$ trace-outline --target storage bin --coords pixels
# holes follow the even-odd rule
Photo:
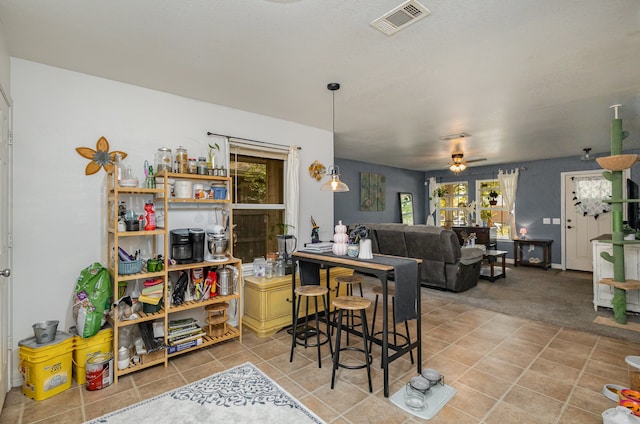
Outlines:
[[[19,347],[19,369],[23,379],[22,391],[24,395],[37,401],[46,399],[71,387],[72,367],[73,338],[71,334],[58,331],[55,338],[51,343],[37,344],[35,337],[22,340],[18,343]]]
[[[80,385],[86,384],[86,362],[88,357],[98,352],[108,353],[112,353],[113,332],[113,328],[106,328],[99,331],[96,335],[89,338],[83,338],[78,335],[74,335],[73,366],[73,376],[75,381]]]
[[[142,263],[142,259],[138,259],[133,261],[118,261],[118,275],[127,275],[137,273],[141,271],[143,262]]]

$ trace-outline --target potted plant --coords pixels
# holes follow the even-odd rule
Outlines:
[[[489,193],[489,203],[492,207],[493,206],[497,205],[497,200],[498,194],[493,188]]]
[[[636,230],[631,227],[627,224],[624,224],[623,227],[624,239],[627,240],[635,240],[636,238]]]
[[[431,200],[434,198],[439,198],[444,197],[447,193],[447,188],[444,186],[440,186],[435,189],[434,189],[432,193],[432,197],[429,199]]]

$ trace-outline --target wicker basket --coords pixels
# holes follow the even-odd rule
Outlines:
[[[615,155],[606,157],[599,157],[595,159],[601,167],[608,170],[615,171],[621,171],[632,167],[638,160],[638,154],[623,154],[619,155]]]
[[[118,275],[125,275],[137,273],[141,271],[142,267],[142,259],[138,259],[133,261],[124,261],[118,260]]]

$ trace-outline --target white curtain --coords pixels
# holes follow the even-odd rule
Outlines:
[[[428,213],[426,223],[427,225],[437,225],[439,226],[440,220],[437,220],[437,224],[435,222],[433,214],[437,212],[438,199],[432,196],[433,191],[436,187],[436,177],[429,177],[429,183],[428,188],[429,186],[428,203],[427,205],[428,209]]]
[[[289,149],[287,160],[286,189],[285,200],[285,224],[293,228],[295,236],[299,239],[298,235],[299,227],[299,187],[300,159],[297,145],[292,145]]]
[[[505,209],[507,209],[509,213],[507,220],[507,225],[509,225],[511,230],[510,234],[512,239],[517,236],[517,233],[515,217],[515,206],[517,187],[517,183],[519,172],[518,168],[513,170],[505,172],[499,169],[498,178],[499,182]]]

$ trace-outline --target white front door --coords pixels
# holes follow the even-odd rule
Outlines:
[[[612,231],[612,215],[610,212],[606,213],[602,213],[597,216],[586,216],[575,207],[576,201],[574,191],[574,178],[581,177],[599,177],[603,179],[602,174],[603,170],[596,170],[592,171],[587,171],[567,173],[564,174],[564,205],[565,215],[563,232],[565,236],[565,269],[585,271],[593,271],[592,245],[591,240],[603,234],[610,234]]]
[[[11,314],[9,301],[11,293],[10,288],[10,255],[9,244],[11,216],[10,206],[11,192],[11,155],[9,139],[10,108],[2,95],[0,95],[0,410],[3,405],[6,393],[11,388],[11,374],[9,370],[10,347],[8,342],[10,335],[9,327]]]

